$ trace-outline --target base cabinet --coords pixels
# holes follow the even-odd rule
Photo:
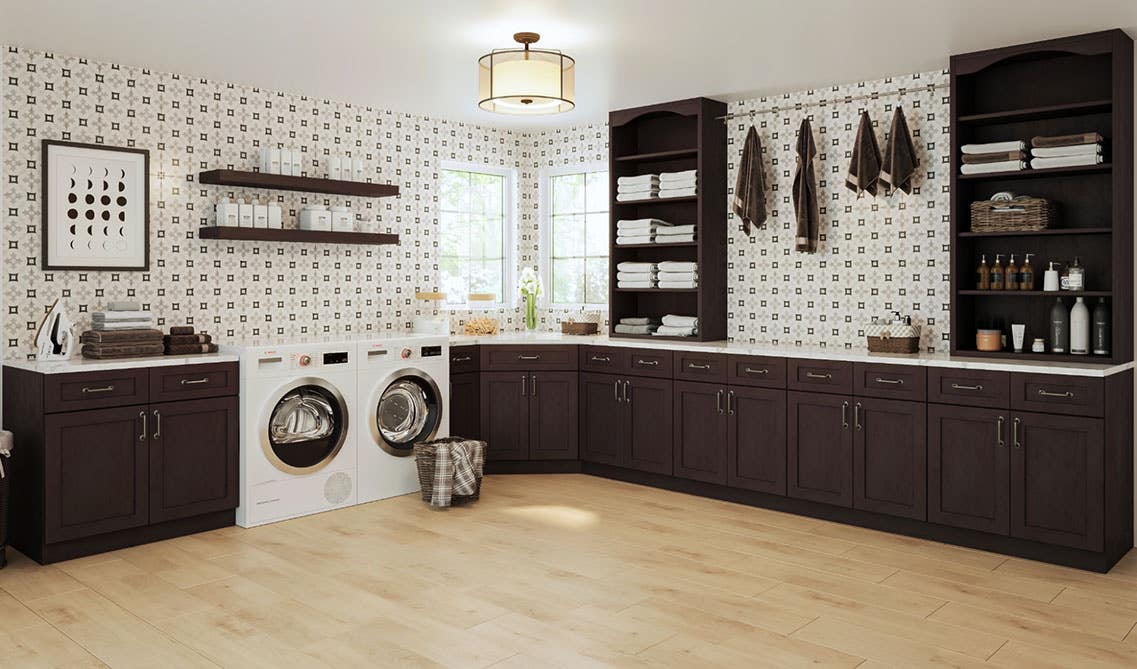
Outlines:
[[[728,388],[727,481],[731,486],[778,495],[786,495],[786,462],[787,452],[786,429],[786,394],[785,390],[732,386]]]
[[[573,459],[577,458],[577,372],[480,372],[481,408],[480,432],[487,445],[487,460],[505,461]]]
[[[680,381],[675,383],[674,394],[675,423],[674,428],[675,441],[674,472],[676,476],[704,482],[723,484],[727,483],[728,435],[728,424],[726,418],[727,388],[718,384]]]
[[[660,474],[672,474],[673,433],[672,382],[667,379],[643,378],[582,372],[580,384],[580,428],[582,460]]]
[[[1010,505],[1009,486],[1009,412],[1003,410],[929,404],[928,409],[928,520],[941,524],[1000,534],[1009,534]]]
[[[450,378],[449,430],[450,436],[458,436],[470,439],[481,439],[480,422],[480,396],[481,392],[479,376],[477,372],[452,374]]]
[[[789,392],[787,401],[788,467],[787,495],[791,497],[846,507],[853,506],[853,436],[851,428],[852,404],[850,396],[799,392]]]
[[[927,517],[926,496],[927,481],[926,470],[926,404],[918,402],[855,397],[854,402],[853,478],[853,507],[857,509],[922,520]]]
[[[150,522],[158,522],[199,515],[235,507],[239,500],[239,404],[235,396],[155,404],[150,406],[150,482],[149,486]]]

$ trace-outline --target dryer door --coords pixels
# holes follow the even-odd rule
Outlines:
[[[381,385],[383,389],[375,404],[371,422],[371,430],[374,441],[388,453],[398,456],[409,456],[413,454],[414,443],[432,439],[437,432],[441,423],[442,409],[441,398],[438,387],[430,376],[415,369],[404,369],[390,375]]]
[[[276,394],[276,402],[269,406],[261,427],[262,447],[269,461],[280,470],[292,474],[312,473],[328,465],[340,451],[347,436],[348,424],[348,411],[344,398],[335,387],[322,379],[306,378],[294,381]]]

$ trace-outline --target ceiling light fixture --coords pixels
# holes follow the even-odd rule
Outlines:
[[[536,32],[518,32],[512,37],[524,48],[498,49],[479,58],[479,107],[487,111],[510,114],[550,114],[571,111],[575,106],[575,60],[557,50],[531,49],[530,45],[536,43],[540,37]]]

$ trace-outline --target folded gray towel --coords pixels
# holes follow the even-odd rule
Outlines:
[[[1102,142],[1104,138],[1098,133],[1097,132],[1086,133],[1052,136],[1036,136],[1031,139],[1031,145],[1034,147],[1055,147],[1097,143]]]
[[[130,301],[112,301],[107,303],[106,311],[142,311],[142,305],[140,302]]]
[[[645,325],[632,325],[618,324],[614,326],[614,331],[619,334],[652,334],[659,326],[653,324]]]
[[[620,319],[619,324],[625,325],[638,326],[657,324],[659,324],[659,319],[655,319],[648,317],[625,317]]]

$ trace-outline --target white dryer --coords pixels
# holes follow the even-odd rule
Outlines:
[[[357,414],[360,418],[358,464],[358,501],[362,503],[414,492],[420,490],[413,450],[414,443],[448,435],[449,372],[448,337],[437,335],[406,335],[380,338],[360,342],[357,351],[359,374]]]
[[[241,413],[240,502],[235,521],[244,528],[356,504],[357,461],[355,416],[357,376],[355,342],[321,342],[263,346],[255,345],[229,349],[240,354]]]

